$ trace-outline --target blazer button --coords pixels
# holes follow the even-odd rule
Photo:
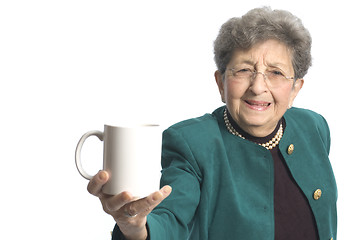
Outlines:
[[[321,198],[322,193],[321,189],[318,189],[314,192],[313,197],[316,201],[317,200]]]
[[[294,145],[292,144],[291,143],[288,147],[287,152],[290,156],[293,152],[294,150]]]

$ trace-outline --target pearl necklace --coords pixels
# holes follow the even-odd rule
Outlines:
[[[275,136],[269,141],[265,143],[258,143],[258,145],[259,145],[266,148],[267,150],[271,150],[272,149],[278,145],[283,135],[283,128],[282,123],[281,123],[280,127]],[[245,139],[246,138],[239,133],[238,133],[231,124],[228,118],[227,113],[227,108],[225,108],[224,113],[224,121],[227,128],[230,133],[243,139]]]

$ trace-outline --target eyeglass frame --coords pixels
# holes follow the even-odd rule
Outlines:
[[[260,71],[252,70],[249,68],[244,68],[250,71],[251,72],[252,72],[251,78],[248,79],[252,81],[253,81],[259,73],[263,75],[264,80],[268,79],[269,81],[269,78],[266,73]],[[280,70],[278,70],[278,71],[282,77],[283,77],[287,80],[294,80],[294,82],[296,81],[295,77],[288,77]],[[236,71],[237,70],[233,68],[229,68],[225,70],[230,70],[232,72],[232,76],[237,78],[237,76],[235,76]],[[242,70],[241,68],[240,70]]]

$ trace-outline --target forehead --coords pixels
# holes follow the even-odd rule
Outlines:
[[[285,68],[291,68],[288,70],[292,70],[292,56],[291,52],[288,47],[284,44],[276,40],[267,40],[267,41],[259,43],[255,45],[251,48],[247,50],[242,50],[238,49],[234,51],[231,59],[229,63],[230,65],[234,66],[238,64],[248,64],[253,66],[258,65],[271,66]]]

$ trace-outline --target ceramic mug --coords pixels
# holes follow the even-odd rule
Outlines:
[[[93,177],[84,170],[81,163],[81,149],[86,139],[91,136],[97,136],[103,143],[103,170],[105,170],[110,174],[110,178],[103,188],[103,192],[107,194],[114,195],[118,194],[124,191],[129,191],[133,196],[144,197],[159,189],[161,150],[161,146],[162,136],[159,125],[147,124],[142,125],[117,127],[119,126],[104,125],[104,132],[98,131],[90,131],[84,134],[79,141],[75,153],[75,160],[78,171],[83,177],[89,180]]]

